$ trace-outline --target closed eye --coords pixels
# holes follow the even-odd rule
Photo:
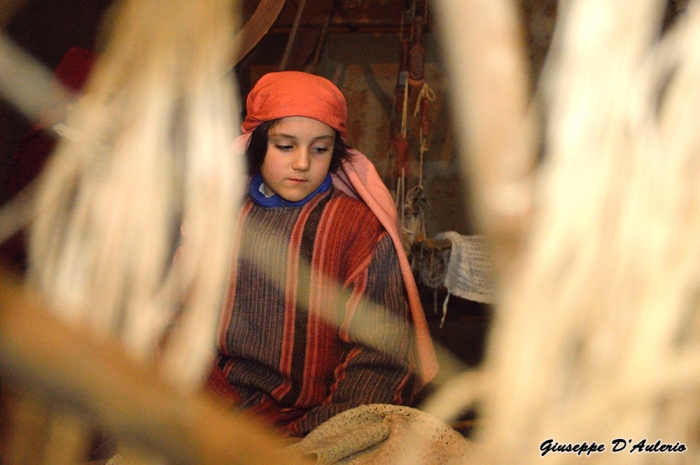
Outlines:
[[[275,144],[275,148],[276,148],[281,151],[291,151],[293,147],[292,145],[289,145]]]
[[[326,147],[317,147],[312,149],[316,154],[322,154],[328,152],[329,152],[330,149]]]

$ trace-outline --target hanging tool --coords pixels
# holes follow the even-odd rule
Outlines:
[[[411,87],[420,88],[423,84],[425,80],[424,72],[425,56],[425,49],[423,45],[423,39],[424,17],[421,15],[414,16],[412,34],[413,38],[409,53],[409,71],[408,82]]]
[[[403,13],[402,15],[401,38],[401,50],[400,63],[397,81],[394,90],[395,103],[394,112],[394,118],[390,127],[392,144],[397,155],[396,168],[396,173],[397,179],[401,177],[402,173],[407,176],[408,170],[408,155],[409,145],[406,126],[407,122],[408,87],[409,61],[410,41],[403,38]]]
[[[392,143],[397,153],[397,161],[396,166],[397,172],[401,177],[402,173],[407,179],[409,170],[409,161],[408,152],[410,146],[408,140],[404,134],[400,133],[394,136]]]
[[[410,45],[409,40],[401,39],[401,51],[399,71],[396,84],[394,88],[394,95],[395,101],[394,112],[394,116],[391,129],[393,133],[401,131],[401,120],[398,119],[398,116],[403,114],[405,88],[408,82],[408,57]]]
[[[334,15],[342,0],[334,0],[329,13],[325,20],[320,34],[314,50],[313,58],[310,65],[305,69],[312,74],[317,74],[318,67],[325,42],[329,25]]]
[[[287,64],[296,35],[301,19],[305,6],[306,0],[301,0],[297,12],[283,55],[279,70],[283,72],[286,68]]]

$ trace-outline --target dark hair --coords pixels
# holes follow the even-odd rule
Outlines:
[[[253,130],[248,146],[245,153],[248,167],[248,174],[252,176],[260,172],[268,147],[268,137],[269,129],[281,120],[279,119],[267,121],[262,123]],[[335,138],[329,172],[333,173],[339,169],[343,160],[351,160],[351,155],[348,151],[350,147],[343,140],[339,132],[334,129],[335,133]]]

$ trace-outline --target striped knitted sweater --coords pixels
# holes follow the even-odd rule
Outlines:
[[[242,227],[227,300],[221,321],[218,344],[219,356],[208,385],[218,396],[240,407],[291,436],[303,436],[333,415],[359,405],[373,403],[406,404],[410,402],[414,383],[412,327],[396,251],[389,236],[374,215],[362,202],[333,189],[318,195],[302,206],[269,208],[259,206],[248,200],[243,207],[240,220]]]

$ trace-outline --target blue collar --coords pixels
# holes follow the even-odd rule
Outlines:
[[[332,179],[329,172],[324,180],[318,188],[302,200],[295,202],[288,201],[277,195],[272,195],[271,197],[267,197],[259,190],[263,182],[261,174],[257,173],[250,180],[248,192],[250,197],[257,205],[265,207],[295,207],[304,205],[315,196],[330,189],[332,185]]]

